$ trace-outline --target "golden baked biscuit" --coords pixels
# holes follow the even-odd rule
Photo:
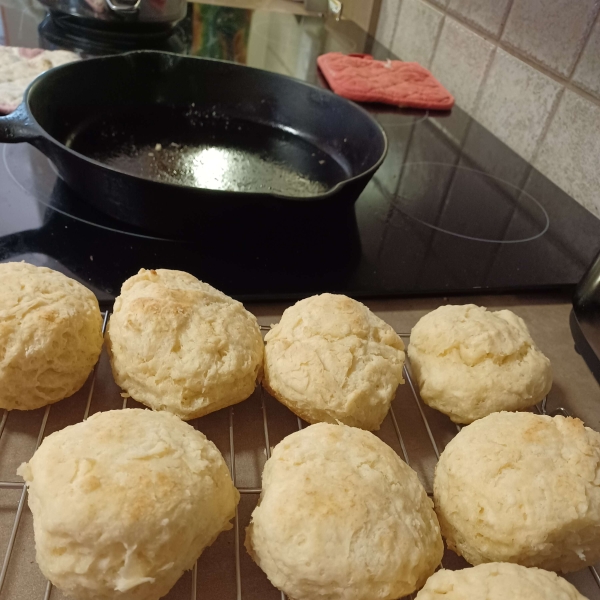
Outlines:
[[[490,563],[456,571],[440,570],[430,577],[423,588],[417,595],[416,600],[586,600],[573,585],[554,573],[540,569],[524,567],[508,563]]]
[[[414,374],[419,385],[421,397],[426,404],[444,413],[457,423],[470,423],[491,413],[506,410],[514,411],[527,408],[542,400],[549,391],[552,383],[550,362],[535,345],[523,320],[509,310],[490,312],[484,308],[470,304],[442,306],[420,319],[411,332],[408,354]]]
[[[403,382],[404,344],[392,328],[359,302],[342,295],[323,294],[302,300],[284,311],[280,321],[266,336],[264,385],[269,392],[296,414],[310,423],[324,422],[344,424],[369,430],[379,429],[399,385]]]
[[[33,515],[37,562],[44,575],[67,595],[78,600],[156,600],[166,594],[184,572],[192,567],[204,549],[214,541],[221,531],[230,529],[239,497],[222,456],[214,445],[201,433],[172,414],[138,409],[128,409],[98,413],[83,422],[66,428],[47,437],[29,462],[18,468],[29,488],[29,505]]]
[[[600,434],[584,426],[579,419],[543,416],[525,412],[519,413],[502,412],[492,414],[462,429],[443,451],[436,469],[434,481],[434,501],[442,532],[448,546],[474,565],[489,562],[508,562],[555,571],[571,572],[600,561]]]
[[[247,531],[246,548],[274,585],[295,600],[392,600],[411,593],[422,585],[440,563],[444,551],[439,527],[431,502],[414,471],[388,446],[373,434],[357,428],[323,423],[308,427],[285,438],[274,449],[264,468],[262,493]]]
[[[92,292],[76,281],[56,271],[21,262],[0,264],[0,408],[27,410],[35,409],[58,401],[73,394],[82,387],[98,359],[102,346],[102,318],[97,300]]]
[[[123,284],[107,329],[106,340],[115,381],[130,396],[156,410],[167,410],[186,420],[193,419],[244,400],[253,394],[263,358],[263,342],[256,319],[243,305],[185,272],[164,269],[142,270]]]

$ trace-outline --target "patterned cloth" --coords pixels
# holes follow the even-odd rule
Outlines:
[[[407,107],[442,110],[449,110],[454,104],[454,98],[429,71],[417,63],[396,60],[378,61],[369,55],[349,55],[333,52],[318,56],[317,63],[332,90],[339,95],[358,102],[379,102]]]

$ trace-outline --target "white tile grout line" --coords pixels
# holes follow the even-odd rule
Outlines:
[[[442,12],[448,17],[453,19],[473,33],[481,37],[507,53],[535,69],[544,75],[595,104],[600,106],[600,98],[575,84],[570,79],[558,74],[527,56],[500,39],[492,35],[477,28],[460,16],[454,13],[446,12],[448,10],[441,8],[430,0],[421,0],[421,1]],[[469,116],[474,115],[470,111]]]
[[[550,129],[563,97],[566,89],[566,87],[562,87],[558,92],[553,102],[541,132],[539,136],[533,152],[528,163],[534,167],[538,156],[546,140],[547,135]]]
[[[508,0],[507,7],[503,16],[500,29],[497,38],[499,40],[501,39],[506,27],[514,2],[514,0]]]
[[[431,56],[427,65],[427,69],[431,70],[438,49],[439,43],[444,27],[445,27],[447,14],[443,11],[439,11],[443,15],[435,38]]]
[[[488,80],[491,69],[497,53],[498,46],[494,44],[494,46],[484,70],[484,73],[473,101],[472,109],[469,114],[472,118],[467,127],[470,129],[473,119],[475,119],[478,112],[480,103],[483,96],[484,90]],[[466,141],[469,132],[465,133],[463,141]],[[461,142],[461,154],[463,149],[464,144]]]
[[[394,17],[395,21],[393,25],[393,29],[390,41],[389,46],[385,46],[387,50],[391,53],[393,53],[391,49],[397,30],[399,21],[399,17],[402,6],[402,1],[400,0],[398,2],[398,8],[396,12]]]
[[[593,31],[596,25],[596,23],[600,22],[600,7],[597,7],[597,12],[595,16],[587,26],[587,30],[582,39],[580,48],[578,49],[578,53],[575,59],[572,64],[569,72],[568,79],[571,82],[577,68],[578,67],[585,50],[590,40]]]

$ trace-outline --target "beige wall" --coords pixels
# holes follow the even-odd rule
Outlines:
[[[458,105],[593,213],[600,217],[600,5],[597,0],[383,0],[376,37],[403,60],[416,61],[427,67],[455,95]]]

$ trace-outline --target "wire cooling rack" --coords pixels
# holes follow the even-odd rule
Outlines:
[[[215,443],[229,464],[233,480],[241,495],[232,530],[221,534],[215,543],[205,551],[192,570],[186,573],[165,598],[172,600],[285,600],[285,595],[271,586],[266,577],[252,561],[243,546],[245,530],[260,493],[260,477],[264,463],[270,456],[272,447],[287,435],[308,425],[259,387],[247,401],[196,420],[190,423]],[[130,399],[123,398],[111,375],[107,357],[104,352],[85,386],[75,395],[54,405],[30,412],[0,412],[0,600],[61,600],[65,597],[43,577],[36,565],[31,514],[27,505],[27,489],[14,473],[21,462],[27,461],[46,436],[69,425],[76,423],[99,411],[142,406]],[[430,497],[432,493],[433,472],[441,451],[460,429],[447,418],[422,403],[407,361],[404,370],[406,384],[400,387],[389,412],[377,435],[397,452],[417,472]],[[566,576],[589,600],[600,600],[600,577],[596,566]],[[441,561],[445,568],[463,568],[469,565],[448,550]],[[563,408],[548,411],[545,400],[534,409],[541,414],[566,414]],[[409,333],[399,333],[404,342],[408,343]],[[103,330],[109,316],[105,312]],[[270,327],[260,326],[265,332]]]

